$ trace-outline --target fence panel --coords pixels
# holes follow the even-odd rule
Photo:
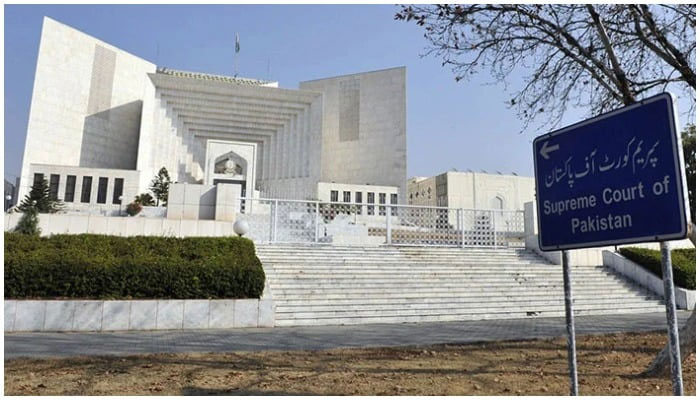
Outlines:
[[[356,243],[368,242],[404,246],[501,247],[517,245],[522,246],[524,231],[523,211],[479,210],[385,204],[351,203],[334,203],[277,199],[242,199],[236,218],[248,222],[250,229],[248,237],[259,243],[346,243],[350,240]]]

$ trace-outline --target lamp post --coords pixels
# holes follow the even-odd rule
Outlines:
[[[10,195],[6,195],[5,197],[6,203],[5,202],[4,212],[5,210],[6,212],[10,205],[9,203],[12,199],[12,196]]]
[[[122,203],[123,197],[121,194],[118,198],[119,202],[119,212],[118,216],[122,216],[121,213]]]

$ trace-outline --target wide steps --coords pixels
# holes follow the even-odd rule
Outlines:
[[[523,249],[410,247],[385,247],[277,246],[267,245],[258,247],[258,253],[266,272],[268,289],[276,303],[276,324],[280,326],[448,321],[508,318],[524,318],[565,315],[561,266],[550,264],[537,255]],[[603,267],[573,267],[572,274],[575,315],[664,311],[663,302]]]

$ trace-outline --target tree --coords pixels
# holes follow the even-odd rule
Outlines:
[[[22,201],[18,207],[19,211],[26,212],[31,209],[39,213],[55,213],[61,210],[63,203],[59,200],[51,197],[48,182],[44,179],[40,179],[35,181],[30,190],[30,192]]]
[[[457,81],[467,78],[483,68],[488,69],[496,81],[506,83],[510,73],[526,71],[526,78],[509,103],[524,122],[524,129],[536,118],[545,118],[543,125],[556,126],[571,106],[584,106],[593,116],[665,90],[669,85],[677,87],[687,96],[695,101],[695,5],[584,5],[489,4],[485,5],[403,5],[394,19],[414,22],[425,29],[424,35],[429,44],[426,54],[442,58],[444,66],[451,67]]]
[[[691,216],[693,223],[696,221],[695,209],[696,201],[695,197],[696,193],[696,139],[696,125],[688,125],[682,132],[682,143],[685,161],[685,168],[689,201],[690,204]]]
[[[156,205],[159,205],[162,201],[164,206],[167,205],[169,186],[171,182],[167,169],[164,167],[162,167],[152,181],[150,189],[153,193],[156,200]]]
[[[528,71],[522,87],[515,92],[509,104],[524,122],[524,129],[539,116],[546,119],[542,125],[557,126],[570,106],[585,106],[591,115],[596,115],[650,96],[671,86],[679,88],[688,98],[692,98],[691,111],[695,108],[696,9],[694,4],[638,5],[630,4],[597,5],[553,4],[543,5],[479,4],[473,5],[403,5],[394,19],[413,22],[424,28],[429,47],[425,54],[442,58],[444,65],[451,67],[457,81],[467,78],[483,68],[488,68],[495,80],[505,83],[513,71]],[[695,309],[680,334],[683,355],[695,351]],[[658,364],[665,365],[669,362],[668,352],[661,351]],[[692,223],[689,232],[695,232]],[[694,199],[694,182],[691,191]]]
[[[136,196],[135,195],[134,203],[138,203],[142,205],[143,206],[155,206],[156,204],[155,200],[153,198],[150,193],[142,193]]]
[[[40,235],[41,230],[38,226],[38,214],[36,208],[31,207],[26,209],[23,214],[14,230],[19,233],[36,236]]]

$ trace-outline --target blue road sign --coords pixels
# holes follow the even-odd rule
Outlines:
[[[684,175],[681,142],[677,130],[672,96],[664,93],[640,102],[538,137],[533,142],[540,249],[548,251],[685,238],[687,233],[686,219],[689,212]]]

